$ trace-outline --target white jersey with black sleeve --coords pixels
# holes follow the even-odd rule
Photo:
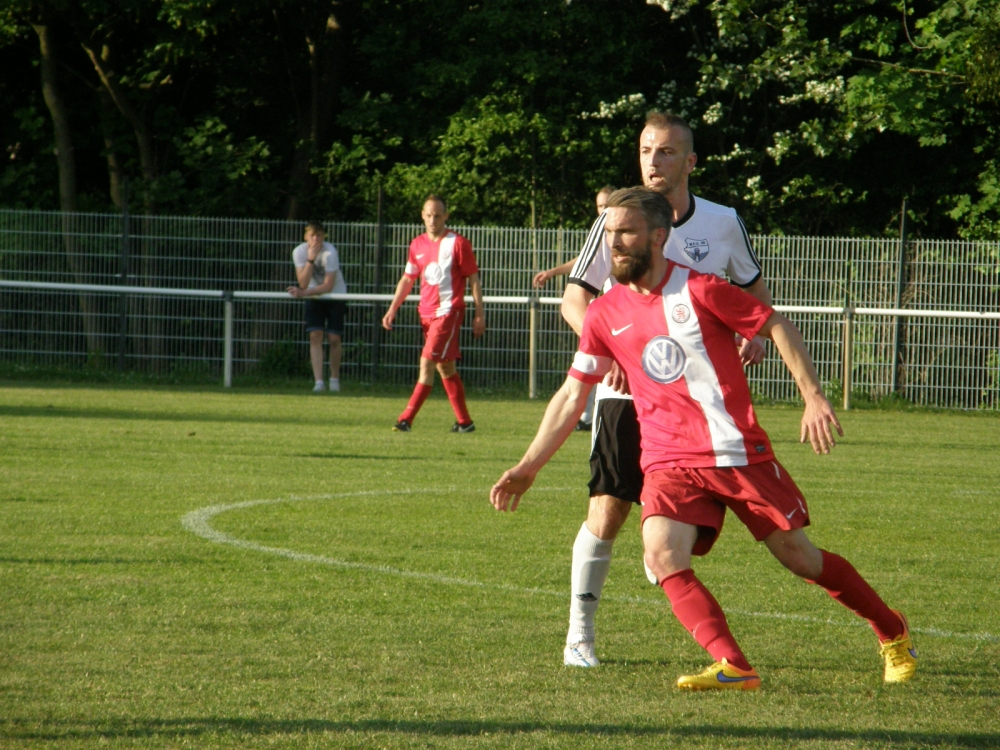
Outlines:
[[[761,265],[754,251],[744,224],[735,210],[691,195],[689,208],[686,214],[674,224],[663,250],[663,257],[701,272],[728,278],[732,283],[745,288],[753,285],[761,276]],[[604,233],[605,213],[602,213],[592,226],[581,252],[569,276],[569,283],[579,284],[595,295],[616,283],[611,274],[611,253]],[[599,383],[596,398],[629,398]]]

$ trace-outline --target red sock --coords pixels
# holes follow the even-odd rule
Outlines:
[[[715,598],[697,578],[691,568],[671,575],[661,581],[660,585],[670,602],[675,616],[717,663],[724,658],[731,664],[740,669],[750,671],[751,667],[730,631],[723,610]]]
[[[405,421],[411,424],[424,402],[432,391],[432,386],[426,385],[418,382],[415,387],[408,404],[406,408],[399,418],[399,421]]]
[[[442,378],[442,383],[457,419],[460,424],[466,425],[472,422],[466,406],[464,387],[460,376],[456,371],[456,374],[449,378]]]
[[[898,615],[891,610],[874,590],[847,560],[833,553],[821,550],[823,558],[823,567],[821,575],[816,580],[811,582],[823,587],[832,598],[868,621],[880,640],[891,640],[902,634],[902,624]]]

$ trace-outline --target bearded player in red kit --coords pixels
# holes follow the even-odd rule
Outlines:
[[[612,252],[613,274],[620,283],[588,306],[578,351],[566,382],[550,403],[537,434],[521,461],[501,477],[491,491],[491,502],[499,511],[514,510],[542,467],[571,433],[591,389],[617,363],[628,376],[640,425],[643,481],[641,494],[644,561],[669,600],[675,616],[715,661],[703,672],[679,677],[677,687],[690,690],[755,690],[762,683],[732,634],[721,606],[691,570],[691,557],[708,553],[719,534],[727,508],[794,574],[825,589],[830,596],[868,621],[879,639],[886,683],[908,682],[916,671],[916,657],[905,616],[889,607],[845,558],[813,546],[803,530],[809,523],[808,509],[801,492],[774,456],[768,436],[758,423],[733,335],[770,337],[795,380],[805,403],[800,436],[819,454],[828,453],[835,443],[831,426],[843,434],[797,328],[768,305],[714,275],[699,273],[665,258],[659,251],[670,232],[672,209],[662,195],[646,188],[632,188],[615,192],[609,200],[604,230]]]

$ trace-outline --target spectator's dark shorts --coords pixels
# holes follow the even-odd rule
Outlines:
[[[316,330],[325,330],[327,334],[334,334],[341,337],[344,329],[344,320],[346,312],[346,303],[341,300],[323,300],[307,299],[304,301],[305,307],[305,328],[307,333]]]
[[[593,423],[592,452],[590,457],[591,479],[589,483],[590,495],[609,495],[627,502],[639,503],[643,485],[643,476],[640,465],[640,432],[634,403],[631,399],[611,398],[597,399]]]

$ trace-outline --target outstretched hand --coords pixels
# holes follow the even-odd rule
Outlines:
[[[517,509],[521,497],[532,485],[536,475],[519,466],[515,466],[504,473],[491,490],[490,497],[491,504],[499,511],[504,512],[508,510],[513,511]]]
[[[837,433],[841,436],[845,433],[829,401],[821,396],[807,401],[801,422],[800,443],[810,442],[815,454],[828,454],[831,448],[836,445],[831,425],[836,428]]]

